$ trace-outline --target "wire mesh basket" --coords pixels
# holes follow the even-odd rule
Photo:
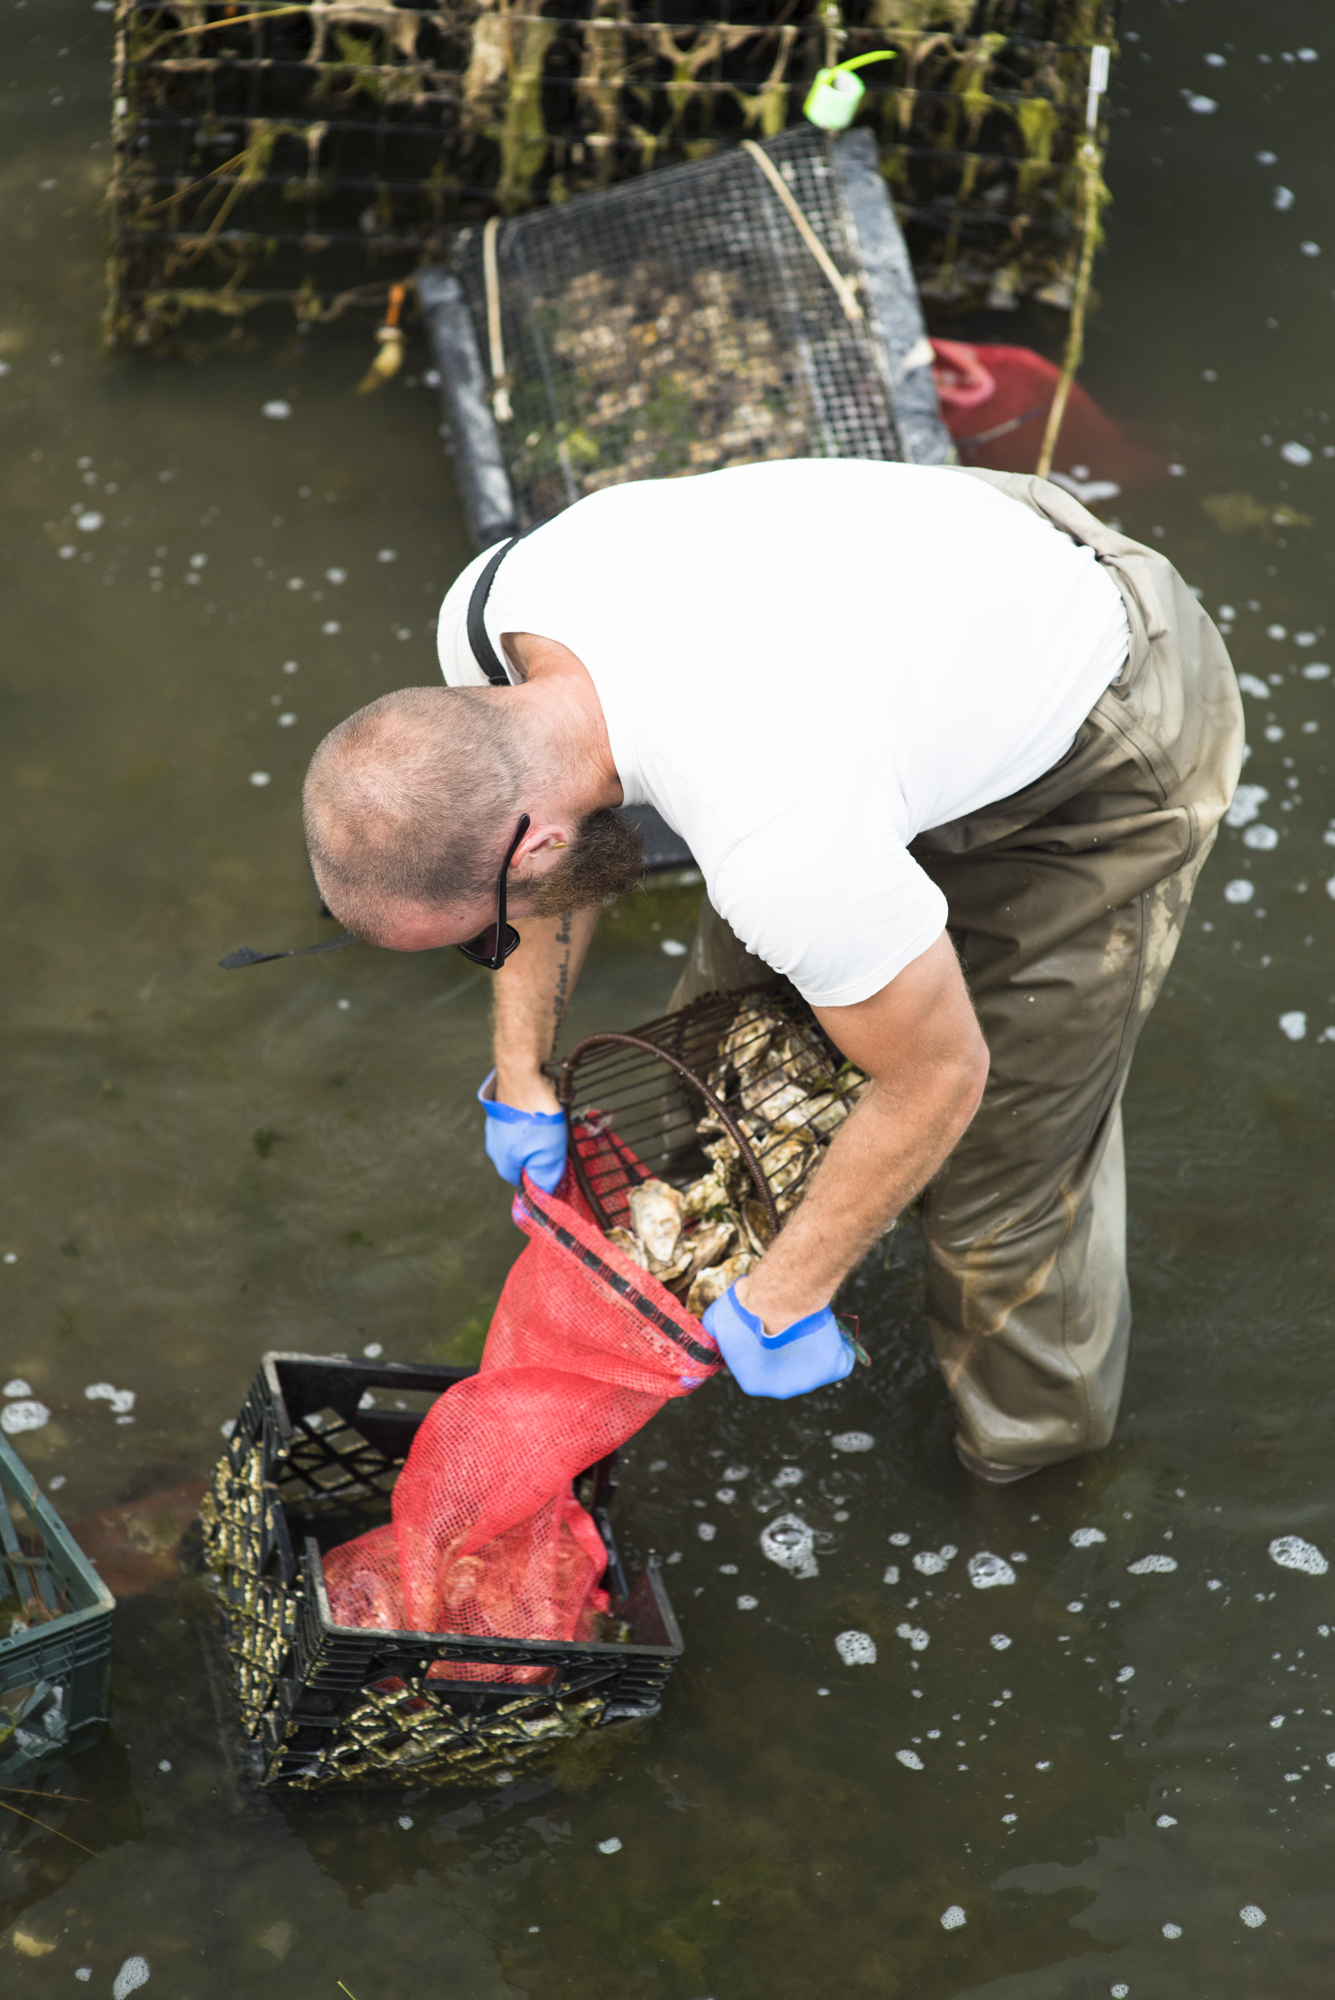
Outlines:
[[[526,528],[606,485],[791,457],[899,458],[885,353],[866,293],[849,215],[828,141],[809,125],[771,141],[765,151],[837,272],[856,291],[854,319],[753,155],[739,149],[503,224],[494,244],[495,283],[490,285],[484,231],[467,231],[459,240],[456,267],[481,338],[499,321],[505,403],[503,448],[519,523]]]
[[[245,1774],[266,1789],[321,1792],[351,1786],[511,1782],[589,1731],[656,1714],[683,1643],[655,1561],[628,1583],[617,1549],[609,1512],[616,1484],[614,1454],[589,1467],[574,1482],[575,1496],[591,1515],[608,1553],[603,1583],[613,1602],[612,1630],[602,1641],[558,1642],[339,1626],[331,1612],[321,1553],[388,1519],[393,1489],[426,1409],[473,1370],[269,1353],[263,1359],[201,1509],[205,1559],[218,1582]],[[482,1662],[514,1677],[484,1683],[466,1676]]]
[[[894,49],[899,60],[869,73],[862,121],[875,126],[919,274],[943,302],[1010,305],[1035,290],[1062,302],[1071,277],[1079,141],[1091,45],[1114,35],[1117,0],[754,0],[677,0],[668,8],[626,0],[501,7],[493,0],[414,8],[391,1],[115,0],[112,331],[120,339],[147,342],[192,311],[237,315],[281,301],[306,325],[359,306],[379,308],[388,284],[440,253],[451,226],[570,197],[778,132],[794,123],[818,66],[875,49]]]
[[[575,1173],[596,1217],[614,1242],[699,1314],[752,1265],[803,1197],[831,1139],[866,1086],[867,1078],[829,1043],[806,1004],[787,987],[766,987],[706,998],[633,1031],[592,1035],[577,1045],[560,1068],[558,1090],[571,1122]]]
[[[0,1786],[22,1780],[53,1758],[84,1747],[99,1734],[108,1714],[114,1599],[11,1446],[0,1436]]]

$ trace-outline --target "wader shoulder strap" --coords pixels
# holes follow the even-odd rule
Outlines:
[[[469,645],[476,661],[492,685],[499,687],[510,686],[509,679],[485,629],[485,610],[496,574],[505,556],[521,537],[513,536],[504,541],[494,552],[477,579],[470,598],[466,622],[466,632]]]

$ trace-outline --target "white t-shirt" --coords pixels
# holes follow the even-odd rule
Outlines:
[[[530,632],[563,643],[584,663],[597,689],[627,804],[650,803],[692,848],[714,904],[744,944],[818,1006],[852,1004],[877,992],[942,934],[946,900],[906,850],[915,835],[1024,788],[1059,760],[1128,655],[1129,631],[1121,594],[1090,551],[993,487],[950,469],[850,460],[796,460],[613,487],[585,498],[517,544],[502,560],[487,602],[486,628],[500,659],[502,632]],[[468,599],[489,551],[466,568],[443,602],[438,641],[445,679],[454,685],[485,682],[465,637]]]

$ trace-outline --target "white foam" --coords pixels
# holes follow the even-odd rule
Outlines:
[[[1005,1634],[997,1633],[990,1636],[989,1643],[993,1649],[1000,1651],[1006,1650],[1011,1646],[1012,1640]]]
[[[1173,1940],[1182,1937],[1182,1927],[1172,1922],[1166,1922],[1161,1927],[1162,1935],[1167,1939]]]
[[[1313,454],[1309,448],[1296,441],[1289,441],[1281,446],[1280,455],[1287,463],[1301,467],[1311,465]]]
[[[261,410],[262,415],[272,420],[284,420],[290,418],[292,414],[292,405],[286,401],[281,399],[273,399],[263,404]]]
[[[676,939],[668,938],[661,941],[660,949],[663,954],[673,958],[686,957],[689,948],[686,944]]]
[[[21,1378],[15,1378],[4,1385],[3,1393],[5,1397],[23,1397],[30,1396],[32,1392],[29,1384]]]
[[[775,1474],[771,1483],[775,1486],[781,1488],[792,1486],[802,1482],[805,1477],[804,1470],[794,1466],[784,1466]]]
[[[91,510],[80,513],[76,518],[75,525],[81,532],[89,533],[98,531],[104,523],[104,517],[101,513]]]
[[[875,1664],[878,1657],[876,1643],[869,1634],[856,1630],[846,1630],[836,1635],[834,1644],[843,1663],[850,1666]]]
[[[905,1767],[915,1771],[922,1771],[925,1767],[922,1760],[914,1751],[901,1749],[895,1752],[896,1759]]]
[[[133,1390],[118,1390],[111,1384],[104,1381],[86,1386],[84,1393],[87,1400],[94,1401],[105,1401],[109,1403],[115,1415],[119,1416],[129,1413],[135,1407],[136,1395]]]
[[[1232,904],[1247,904],[1253,899],[1255,892],[1254,884],[1246,878],[1234,878],[1225,884],[1223,893],[1226,901]]]
[[[1246,1904],[1238,1912],[1241,1921],[1249,1928],[1258,1928],[1265,1924],[1266,1920],[1265,1912],[1258,1906],[1254,1904]]]
[[[951,1930],[963,1927],[967,1921],[966,1913],[962,1906],[953,1903],[942,1914],[940,1920],[941,1925],[944,1929]]]
[[[905,1621],[896,1627],[896,1636],[908,1641],[912,1649],[916,1652],[926,1650],[930,1643],[930,1636],[924,1629],[914,1627]]]
[[[766,1525],[760,1536],[761,1551],[768,1559],[801,1579],[813,1578],[820,1573],[814,1553],[814,1534],[810,1525],[797,1514],[789,1512],[777,1516]]]
[[[1300,1010],[1290,1010],[1281,1015],[1278,1020],[1278,1025],[1282,1033],[1293,1042],[1305,1038],[1307,1031],[1307,1014]]]
[[[750,1611],[758,1608],[759,1600],[752,1595],[744,1594],[737,1597],[736,1606],[739,1611]]]
[[[941,1574],[947,1569],[950,1561],[958,1551],[954,1546],[946,1544],[940,1551],[921,1551],[912,1558],[914,1568],[922,1575],[929,1576]]]
[[[1295,1535],[1286,1535],[1270,1541],[1268,1552],[1272,1560],[1280,1566],[1316,1576],[1325,1575],[1329,1566],[1326,1558],[1314,1545]]]
[[[970,1579],[975,1588],[982,1589],[1011,1585],[1015,1582],[1015,1573],[1009,1564],[1000,1557],[989,1552],[980,1552],[969,1559],[967,1567]]]
[[[1243,673],[1237,676],[1239,686],[1242,692],[1259,699],[1269,699],[1270,692],[1266,683],[1256,676],[1250,673]]]
[[[1086,1526],[1077,1528],[1070,1535],[1070,1544],[1077,1548],[1086,1548],[1107,1541],[1106,1533],[1097,1527]]]
[[[1273,1729],[1277,1729],[1283,1726],[1285,1719],[1285,1715],[1281,1713],[1273,1716],[1269,1719],[1269,1726]]]
[[[1258,817],[1260,807],[1270,798],[1267,787],[1257,784],[1239,783],[1225,817],[1226,824],[1234,829],[1246,826]]]
[[[707,1522],[699,1522],[697,1526],[697,1536],[705,1543],[711,1542],[715,1539],[717,1530],[715,1525]]]
[[[1276,829],[1262,822],[1249,826],[1243,836],[1243,845],[1252,850],[1266,852],[1272,851],[1279,843],[1279,835]]]
[[[1153,1574],[1165,1574],[1175,1572],[1178,1566],[1174,1558],[1156,1553],[1148,1555],[1133,1563],[1127,1565],[1128,1573],[1139,1576]]]
[[[1307,679],[1316,681],[1329,678],[1332,670],[1328,663],[1312,662],[1302,667],[1302,676]]]
[[[1217,101],[1198,93],[1187,93],[1183,99],[1188,110],[1199,115],[1212,115],[1218,108]]]
[[[832,1436],[830,1442],[833,1449],[845,1453],[861,1453],[871,1450],[874,1446],[875,1440],[871,1434],[860,1431],[847,1431]]]
[[[1120,1668],[1115,1677],[1117,1683],[1122,1684],[1130,1681],[1134,1677],[1135,1668],[1129,1664]]]
[[[622,1850],[622,1841],[617,1837],[613,1836],[598,1843],[598,1851],[605,1855],[612,1855]]]
[[[911,1541],[911,1535],[905,1532],[899,1531],[890,1534],[888,1538],[891,1544],[898,1547],[907,1547]]]
[[[150,1977],[150,1965],[143,1955],[134,1955],[124,1961],[112,1985],[113,2000],[127,2000],[127,1996],[145,1985]]]
[[[1156,1818],[1155,1825],[1161,1829],[1166,1829],[1177,1825],[1179,1821],[1173,1816],[1164,1812]]]
[[[253,786],[259,788],[267,787],[271,781],[271,777],[268,772],[260,771],[255,771],[249,774],[249,783]]]
[[[51,1413],[48,1407],[36,1399],[24,1399],[6,1404],[0,1412],[0,1429],[6,1436],[39,1430],[49,1422]]]

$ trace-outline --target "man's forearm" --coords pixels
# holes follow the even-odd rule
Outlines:
[[[541,1069],[554,1050],[559,1029],[600,913],[596,906],[557,917],[528,917],[522,922],[522,944],[493,979],[496,1099],[519,1110],[551,1112],[558,1108],[555,1093]]]
[[[908,1088],[874,1082],[831,1144],[806,1197],[754,1271],[738,1284],[738,1298],[773,1333],[827,1306],[844,1277],[937,1170],[972,1119],[983,1085],[976,1063],[963,1062],[914,1076]]]

